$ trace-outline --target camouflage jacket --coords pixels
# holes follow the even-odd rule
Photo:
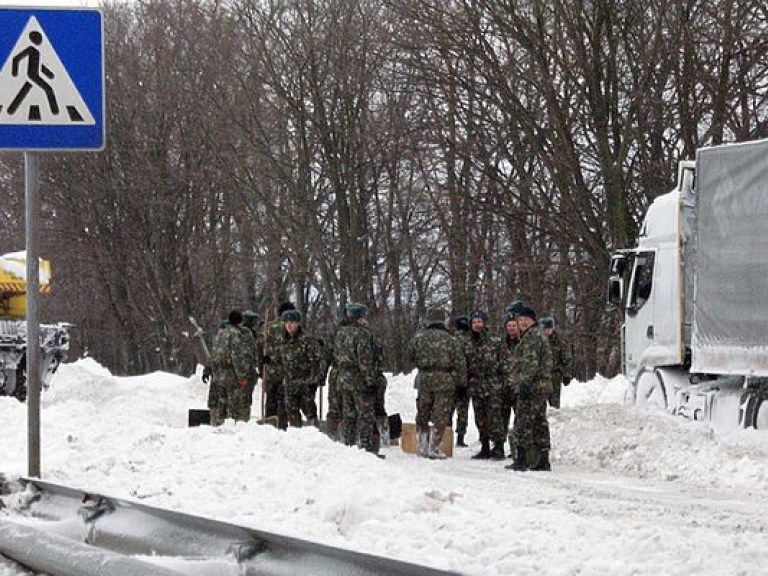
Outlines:
[[[481,333],[471,331],[465,346],[469,388],[470,395],[490,394],[501,387],[501,383],[498,377],[498,357],[497,353],[498,341],[490,336],[484,329]]]
[[[333,362],[333,347],[331,338],[316,338],[319,351],[319,366],[316,378],[316,382],[319,387],[324,385],[331,366]]]
[[[418,370],[414,386],[418,390],[427,389],[452,392],[467,380],[467,366],[465,352],[461,342],[443,327],[439,326],[429,326],[415,334],[408,344],[407,349],[407,355]]]
[[[521,333],[519,342],[515,351],[515,363],[516,373],[513,377],[516,387],[524,383],[530,386],[531,393],[537,396],[547,398],[552,392],[551,376],[552,368],[552,354],[548,338],[538,326],[534,324]]]
[[[213,382],[221,386],[236,386],[241,382],[253,382],[257,378],[256,361],[256,346],[249,329],[235,326],[229,326],[219,332],[214,339],[211,355],[211,363]]]
[[[334,338],[333,347],[333,364],[338,370],[338,381],[347,390],[362,386],[368,388],[375,388],[379,382],[375,340],[370,330],[356,321],[340,326]]]
[[[279,349],[276,354],[276,362],[280,367],[284,384],[288,387],[306,384],[315,384],[319,375],[321,364],[321,350],[318,341],[314,338],[307,335],[299,328],[296,333],[292,335],[285,330],[281,336]]]
[[[498,363],[498,371],[499,377],[504,387],[511,388],[514,392],[515,384],[516,362],[515,356],[515,352],[520,340],[516,338],[513,339],[508,335],[500,339],[497,349]]]
[[[262,376],[266,379],[277,381],[283,379],[280,373],[279,356],[280,341],[285,331],[282,321],[278,319],[268,324],[262,344],[262,357],[261,362],[263,367]]]
[[[560,337],[556,330],[549,337],[549,341],[552,352],[553,367],[552,374],[552,383],[562,383],[564,379],[573,377],[573,357],[569,349]]]

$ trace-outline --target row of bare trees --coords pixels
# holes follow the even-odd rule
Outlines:
[[[44,156],[42,254],[53,261],[55,290],[44,311],[47,318],[75,322],[73,355],[90,354],[119,374],[159,369],[189,373],[202,358],[190,333],[189,315],[212,331],[229,308],[250,308],[271,316],[278,302],[291,298],[305,314],[310,331],[327,335],[346,301],[362,301],[371,308],[373,326],[385,342],[389,370],[405,369],[403,349],[426,306],[437,304],[456,316],[479,307],[489,312],[494,330],[500,330],[501,311],[509,301],[520,297],[545,314],[554,314],[574,347],[581,377],[617,371],[620,315],[605,306],[604,289],[611,250],[633,244],[647,203],[672,186],[677,159],[692,158],[699,146],[767,136],[766,85],[768,78],[768,9],[761,0],[494,0],[161,0],[104,5],[106,49],[107,145],[103,152]],[[0,249],[17,251],[23,241],[23,188],[20,155],[5,154],[3,163]]]

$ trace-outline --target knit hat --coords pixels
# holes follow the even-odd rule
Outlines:
[[[230,325],[235,326],[242,324],[243,317],[240,311],[236,310],[232,310],[228,316],[228,320]]]

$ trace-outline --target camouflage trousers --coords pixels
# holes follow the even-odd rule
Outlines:
[[[518,445],[527,449],[550,450],[550,432],[546,414],[548,396],[534,394],[524,399],[518,396],[515,410],[514,433]]]
[[[553,391],[549,398],[549,403],[552,407],[560,409],[561,404],[562,376],[557,376],[557,378],[553,377],[552,385]]]
[[[466,434],[468,426],[468,417],[470,398],[467,387],[457,387],[455,394],[456,428],[455,432],[459,435],[463,435]]]
[[[504,425],[503,409],[504,403],[504,392],[501,390],[490,393],[481,393],[472,396],[472,402],[475,415],[475,423],[479,433],[481,441],[485,440],[489,440],[495,443],[504,443],[506,439],[506,429]]]
[[[337,373],[334,369],[329,375],[328,380],[328,409],[326,418],[327,424],[327,433],[330,438],[334,440],[342,440],[342,435],[341,424],[343,416],[343,395],[340,387],[338,383]]]
[[[380,379],[376,394],[376,404],[374,412],[375,416],[375,421],[373,442],[375,446],[389,445],[389,436],[382,438],[382,434],[388,434],[388,430],[387,415],[385,405],[385,400],[387,383],[383,375]]]
[[[455,398],[454,399],[455,391],[452,389],[446,389],[436,388],[429,386],[422,386],[419,390],[416,402],[417,406],[416,427],[419,432],[429,432],[429,423],[432,422],[435,430],[435,436],[438,440],[441,439],[445,428],[450,427]]]
[[[285,409],[287,417],[288,424],[293,427],[301,427],[302,423],[302,412],[308,423],[315,425],[317,422],[317,406],[315,400],[317,388],[314,383],[308,382],[296,382],[284,381],[283,384]]]
[[[345,445],[354,446],[359,439],[360,447],[370,452],[378,452],[378,443],[375,439],[376,419],[377,389],[359,385],[349,389],[344,389],[342,393],[343,407],[343,433]]]
[[[508,437],[510,451],[514,453],[517,442],[515,438],[514,431],[510,426],[513,420],[517,397],[511,388],[507,388],[504,395],[502,406],[502,425],[504,430]]]
[[[277,416],[278,428],[284,430],[287,428],[287,415],[285,407],[285,397],[279,372],[273,368],[265,368],[265,373],[262,382],[265,398],[265,404],[263,417],[266,418]]]
[[[251,401],[253,388],[249,385],[242,389],[236,386],[225,386],[212,383],[209,389],[208,404],[210,415],[210,422],[212,426],[220,426],[228,417],[237,421],[249,421],[251,413]]]

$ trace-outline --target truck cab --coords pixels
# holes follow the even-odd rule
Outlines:
[[[685,265],[691,237],[692,202],[695,167],[694,161],[680,162],[676,189],[656,198],[648,209],[641,229],[637,247],[618,251],[612,257],[612,275],[609,281],[609,299],[611,303],[624,309],[625,321],[622,330],[622,371],[633,383],[644,368],[666,366],[682,366],[690,361],[690,291],[687,287]]]

